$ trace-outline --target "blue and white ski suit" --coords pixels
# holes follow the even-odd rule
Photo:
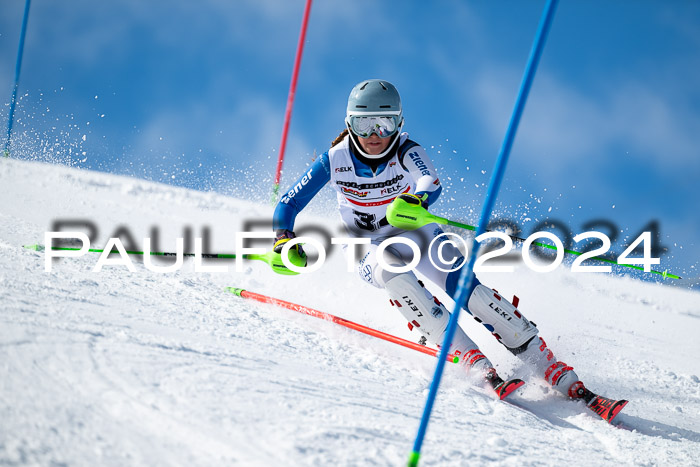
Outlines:
[[[454,298],[461,270],[457,268],[465,261],[458,249],[448,242],[442,246],[442,257],[455,263],[440,263],[437,251],[444,239],[442,229],[436,224],[428,224],[414,231],[406,231],[390,226],[385,215],[387,206],[401,193],[411,193],[420,196],[427,194],[428,206],[436,201],[442,189],[435,170],[424,148],[401,133],[395,154],[374,169],[363,162],[354,154],[349,136],[320,156],[281,198],[273,216],[273,229],[293,230],[296,217],[319,191],[328,183],[336,191],[339,210],[344,225],[350,236],[370,238],[371,243],[358,265],[358,273],[365,282],[388,291],[391,302],[409,322],[409,327],[415,328],[433,344],[440,345],[449,319],[449,312],[418,280],[413,272],[397,273],[388,271],[379,264],[376,253],[380,243],[390,237],[401,236],[414,241],[423,253],[414,269]],[[466,309],[515,354],[531,362],[555,388],[565,393],[578,378],[571,368],[553,358],[553,354],[537,336],[538,330],[508,301],[475,279]],[[467,368],[478,367],[483,371],[493,367],[491,363],[459,326],[449,351],[461,357]],[[385,250],[384,259],[392,266],[402,266],[410,263],[414,252],[406,245],[394,243]],[[428,258],[433,258],[441,268],[436,268]]]

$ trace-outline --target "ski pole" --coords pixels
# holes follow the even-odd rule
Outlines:
[[[386,213],[387,220],[392,226],[406,230],[415,230],[429,223],[434,223],[452,226],[472,231],[476,231],[475,227],[432,214],[422,207],[419,198],[415,197],[397,197],[388,207]],[[627,264],[621,264],[614,260],[607,259],[599,256],[595,256],[590,259],[643,271],[643,267]],[[665,278],[682,279],[677,275],[663,271],[650,270],[650,272],[660,275]],[[554,250],[559,249],[555,246],[539,242],[532,242],[533,245]],[[564,249],[565,253],[579,256],[585,253],[568,249]],[[512,239],[521,243],[525,242],[525,239],[512,235],[507,235]]]
[[[345,319],[337,316],[287,301],[245,290],[241,288],[227,287],[225,290],[242,298],[256,301],[273,305],[325,320],[368,335],[390,342],[436,357],[438,356],[438,350],[418,344]],[[459,363],[459,357],[452,354],[446,354],[446,360],[455,363]]]
[[[284,275],[295,275],[300,274],[287,268],[281,258],[281,254],[270,251],[264,254],[243,254],[242,259],[257,260],[264,262],[270,266],[274,272]],[[290,249],[288,257],[289,261],[294,265],[298,267],[305,267],[304,259],[294,250]],[[231,254],[201,253],[201,258],[212,259],[235,259],[237,255]],[[24,248],[36,251],[42,251],[46,248],[38,243],[33,245],[25,245]],[[177,256],[176,252],[149,252],[149,255],[156,256]],[[81,248],[69,247],[60,247],[52,246],[52,250],[63,251],[79,251]],[[132,255],[144,255],[145,253],[141,251],[131,251],[127,250],[126,253]],[[103,253],[104,249],[89,249],[88,252],[99,253]],[[182,257],[192,257],[197,256],[193,253],[183,253]],[[113,252],[118,252],[114,249]]]
[[[17,97],[17,93],[19,85],[19,81],[21,66],[23,55],[24,44],[28,19],[30,6],[30,0],[26,0],[21,30],[15,74],[13,90],[11,98],[9,113],[8,118],[7,135],[4,150],[4,156],[9,158],[9,149],[15,108]]]

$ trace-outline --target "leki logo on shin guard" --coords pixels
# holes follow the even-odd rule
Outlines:
[[[493,309],[495,312],[499,314],[508,321],[512,321],[512,316],[511,316],[493,303],[492,301],[489,305],[489,307]]]
[[[404,302],[412,311],[416,312],[418,317],[422,317],[423,315],[420,311],[419,309],[408,296],[404,296],[401,298],[405,301]]]

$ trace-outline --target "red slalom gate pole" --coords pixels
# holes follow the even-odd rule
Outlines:
[[[296,54],[292,77],[288,97],[278,159],[273,189],[273,202],[277,201],[282,168],[286,146],[288,131],[290,123],[297,83],[298,75],[302,57],[305,39],[311,7],[312,0],[307,0],[304,12],[303,18]]]
[[[351,321],[324,312],[300,305],[242,289],[241,288],[227,287],[225,290],[245,299],[255,300],[259,302],[271,304],[304,314],[326,320],[359,332],[393,343],[436,357],[438,356],[438,350],[415,343]],[[459,357],[448,353],[445,360],[455,363],[459,363]]]

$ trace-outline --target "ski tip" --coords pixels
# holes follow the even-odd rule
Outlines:
[[[608,416],[606,419],[607,422],[612,424],[613,421],[622,410],[626,406],[628,402],[627,400],[620,400],[615,402],[609,411]]]
[[[504,399],[511,394],[516,390],[524,385],[526,383],[520,379],[513,379],[508,381],[505,381],[501,387],[496,390],[497,394],[502,401]]]
[[[24,245],[23,248],[34,251],[42,251],[44,250],[44,246],[39,244],[35,244],[31,245]]]

